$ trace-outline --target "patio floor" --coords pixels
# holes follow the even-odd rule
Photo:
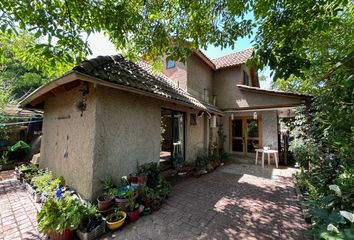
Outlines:
[[[18,180],[15,179],[12,173],[14,171],[7,171],[5,172],[1,172],[0,177],[0,239],[8,240],[25,239],[44,239],[45,235],[38,233],[37,226],[36,215],[41,205],[34,202],[24,187],[20,185]]]
[[[306,233],[306,224],[297,200],[292,175],[297,170],[288,168],[278,169],[267,167],[263,169],[257,166],[244,164],[231,164],[219,168],[214,172],[198,178],[191,178],[174,186],[170,197],[160,210],[149,216],[140,218],[136,223],[128,225],[114,233],[110,233],[100,239],[219,239],[311,239]]]
[[[282,169],[264,168],[243,164],[231,164],[219,168],[214,172],[198,178],[189,178],[173,187],[170,197],[159,211],[155,212],[151,216],[141,217],[135,224],[129,224],[117,232],[107,234],[100,239],[126,239],[130,240],[141,239],[225,239],[312,239],[306,236],[306,225],[297,201],[293,182],[291,176],[295,169]],[[39,234],[36,228],[36,211],[40,205],[34,203],[25,190],[12,178],[4,177],[0,182],[0,239],[39,239],[45,237]]]

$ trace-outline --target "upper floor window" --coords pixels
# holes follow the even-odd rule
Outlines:
[[[245,85],[249,86],[250,85],[249,82],[249,77],[246,71],[243,71],[243,85]]]
[[[173,60],[168,59],[166,62],[166,69],[174,68],[175,66],[175,61]]]

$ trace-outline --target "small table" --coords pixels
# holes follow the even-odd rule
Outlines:
[[[276,150],[268,149],[270,150],[261,149],[257,149],[255,150],[256,152],[256,156],[255,163],[257,166],[258,156],[258,152],[261,152],[262,154],[262,168],[264,168],[264,154],[267,153],[268,155],[268,165],[270,165],[270,154],[274,154],[275,164],[276,162],[276,168],[278,168],[278,151]]]

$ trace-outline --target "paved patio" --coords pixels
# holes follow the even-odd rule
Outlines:
[[[216,169],[214,173],[208,174],[199,178],[192,178],[177,185],[173,188],[171,196],[159,211],[152,215],[140,218],[138,222],[128,225],[114,233],[110,233],[100,239],[218,239],[312,239],[306,235],[306,224],[303,218],[301,210],[297,201],[294,185],[291,176],[295,171],[294,169],[282,169],[264,168],[243,164],[233,164]]]
[[[174,186],[170,197],[159,211],[155,212],[151,216],[141,217],[135,224],[129,224],[117,232],[107,234],[100,239],[164,239],[264,239],[312,239],[305,235],[306,225],[296,198],[294,187],[291,176],[294,170],[290,169],[279,169],[255,167],[254,165],[238,164],[231,164],[219,168],[213,173],[197,178],[190,178]],[[39,205],[34,203],[25,190],[13,178],[0,181],[0,239],[43,239],[36,229],[36,212]]]
[[[25,239],[41,239],[46,238],[37,231],[36,213],[39,208],[39,204],[34,203],[32,199],[23,186],[19,184],[18,180],[16,180],[10,172],[1,172],[0,189],[0,239],[8,240]]]

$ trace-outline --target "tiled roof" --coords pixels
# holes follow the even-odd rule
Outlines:
[[[243,64],[245,64],[249,58],[253,55],[253,49],[249,48],[251,49],[248,49],[230,54],[225,56],[214,59],[211,60],[214,65],[215,65],[216,69],[220,69],[230,67],[237,66]]]
[[[149,93],[151,93],[157,96],[189,104],[198,108],[215,112],[221,112],[217,107],[202,101],[196,99],[185,91],[177,87],[177,85],[170,79],[161,73],[157,73],[151,69],[151,67],[147,62],[143,61],[136,63],[126,60],[120,53],[119,55],[109,56],[100,56],[96,58],[85,61],[73,68],[73,70],[116,84],[137,89]]]

